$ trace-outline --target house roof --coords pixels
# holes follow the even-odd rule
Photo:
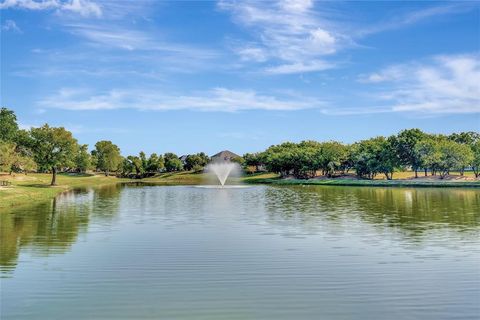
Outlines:
[[[211,157],[212,160],[229,160],[233,158],[240,157],[240,156],[228,150],[224,150],[212,156]]]

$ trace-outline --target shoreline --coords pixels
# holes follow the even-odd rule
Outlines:
[[[392,180],[363,180],[341,179],[290,179],[268,178],[266,179],[246,179],[245,182],[251,184],[287,185],[308,185],[331,186],[347,186],[370,187],[408,187],[431,188],[480,188],[480,180],[476,181],[464,181],[430,180],[427,181],[423,180],[402,179]]]
[[[14,176],[0,176],[0,180],[7,180],[12,182],[12,186],[0,188],[0,213],[7,212],[15,209],[50,200],[62,193],[76,188],[95,187],[121,183],[142,183],[168,186],[195,185],[204,185],[206,177],[203,173],[180,172],[180,173],[161,174],[156,177],[141,179],[130,179],[104,176],[99,174],[78,174],[58,174],[58,186],[49,186],[50,174],[31,174],[27,176],[20,175]],[[385,180],[358,180],[335,178],[337,179],[311,179],[307,180],[297,179],[282,179],[270,174],[260,174],[251,176],[245,176],[241,178],[232,178],[240,182],[246,184],[281,185],[285,186],[294,185],[372,187],[437,188],[480,188],[480,180],[461,181],[443,180],[419,180],[407,179]]]

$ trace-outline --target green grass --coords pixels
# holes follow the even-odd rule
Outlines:
[[[51,174],[27,174],[29,175],[18,174],[12,175],[4,174],[0,176],[0,180],[6,180],[10,181],[12,185],[8,187],[4,187],[0,189],[0,212],[5,211],[9,208],[37,203],[51,199],[60,193],[78,187],[91,187],[123,182],[132,181],[128,179],[119,179],[115,177],[106,177],[102,175],[76,174],[57,174],[57,186],[50,186]]]
[[[168,173],[164,173],[156,175],[156,176],[139,180],[138,181],[153,183],[161,185],[195,185],[206,184],[211,178],[208,174],[202,173],[196,173],[189,171],[184,172]]]
[[[457,187],[480,188],[480,181],[460,181],[438,180],[363,180],[341,179],[340,178],[334,179],[308,179],[310,180],[296,179],[265,178],[267,179],[258,179],[246,180],[247,183],[267,184],[284,185],[325,185],[348,186],[362,186],[395,187]]]
[[[96,175],[61,174],[57,175],[57,186],[50,186],[51,174],[19,174],[12,176],[6,174],[0,175],[0,180],[8,180],[13,184],[9,187],[0,187],[0,213],[10,208],[37,203],[51,199],[60,193],[78,187],[92,187],[116,183],[129,182],[145,182],[163,185],[187,185],[218,184],[217,179],[205,173],[180,172],[176,173],[163,173],[152,177],[139,180],[121,179],[114,177],[106,177],[100,174]],[[281,179],[274,173],[262,173],[247,175],[240,178],[230,178],[229,183],[235,184],[240,183],[289,185],[326,185],[349,186],[370,186],[393,187],[467,187],[480,188],[480,180],[465,181],[461,180],[453,181],[449,180],[411,179],[413,172],[399,172],[394,175],[395,180],[361,180],[337,178],[333,179],[312,179],[308,180],[294,179]]]

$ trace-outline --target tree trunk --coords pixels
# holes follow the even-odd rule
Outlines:
[[[55,186],[56,184],[56,176],[57,172],[55,167],[52,167],[52,175],[51,186]]]
[[[109,174],[107,169],[105,172],[105,176],[108,177],[108,173]]]
[[[427,168],[424,168],[424,174],[426,178],[427,176]]]
[[[460,175],[463,176],[464,176],[464,172],[465,168],[463,166],[460,171]]]
[[[415,178],[418,178],[418,169],[416,168],[414,169],[415,173]]]

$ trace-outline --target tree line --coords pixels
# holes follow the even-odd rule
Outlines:
[[[243,157],[247,166],[255,167],[257,171],[261,167],[268,171],[277,173],[284,177],[292,175],[296,178],[313,178],[320,174],[331,177],[338,174],[344,174],[352,170],[361,178],[374,179],[377,175],[382,174],[389,180],[393,179],[394,172],[412,169],[415,173],[415,177],[418,177],[418,172],[423,171],[425,176],[438,174],[442,179],[453,170],[458,170],[462,176],[467,168],[471,169],[476,177],[480,177],[480,134],[476,132],[468,132],[454,133],[450,135],[429,134],[417,129],[402,130],[399,134],[386,137],[381,136],[359,141],[352,144],[346,144],[336,141],[319,142],[315,141],[303,141],[299,143],[287,142],[272,146],[262,152],[256,153],[247,153]]]
[[[117,176],[135,178],[144,178],[160,172],[172,172],[186,170],[201,171],[209,161],[209,157],[203,152],[189,155],[182,162],[176,154],[169,152],[162,155],[152,153],[148,158],[143,151],[136,155],[122,156],[120,148],[112,142],[106,140],[98,141],[91,152],[88,151],[88,145],[79,143],[73,136],[71,132],[62,127],[52,127],[47,124],[40,127],[23,130],[19,128],[15,112],[6,108],[0,108],[0,171],[7,172],[28,172],[32,171],[52,173],[51,186],[56,184],[57,171],[85,173],[88,169],[103,172],[107,175],[114,172]]]
[[[347,145],[337,141],[320,142],[316,141],[288,142],[271,146],[262,152],[245,154],[244,156],[234,160],[247,167],[278,173],[283,177],[290,176],[297,178],[313,178],[319,174],[331,177],[353,171],[360,177],[370,179],[382,173],[388,179],[393,179],[394,172],[409,169],[413,170],[417,178],[419,171],[445,177],[450,171],[458,170],[462,175],[467,168],[472,169],[476,177],[480,177],[480,134],[476,132],[466,132],[443,135],[428,134],[418,129],[409,129],[388,137],[379,136]],[[79,144],[70,131],[62,127],[52,127],[47,124],[40,127],[27,130],[19,129],[15,112],[6,108],[0,108],[0,171],[13,172],[48,172],[53,174],[51,184],[55,185],[57,171],[85,173],[88,169],[128,178],[142,178],[154,175],[160,172],[191,171],[202,171],[210,159],[204,152],[192,154],[181,160],[176,154],[169,152],[162,154],[152,153],[149,157],[143,151],[136,155],[122,156],[120,148],[111,141],[103,140],[97,142],[90,153],[87,144]]]

